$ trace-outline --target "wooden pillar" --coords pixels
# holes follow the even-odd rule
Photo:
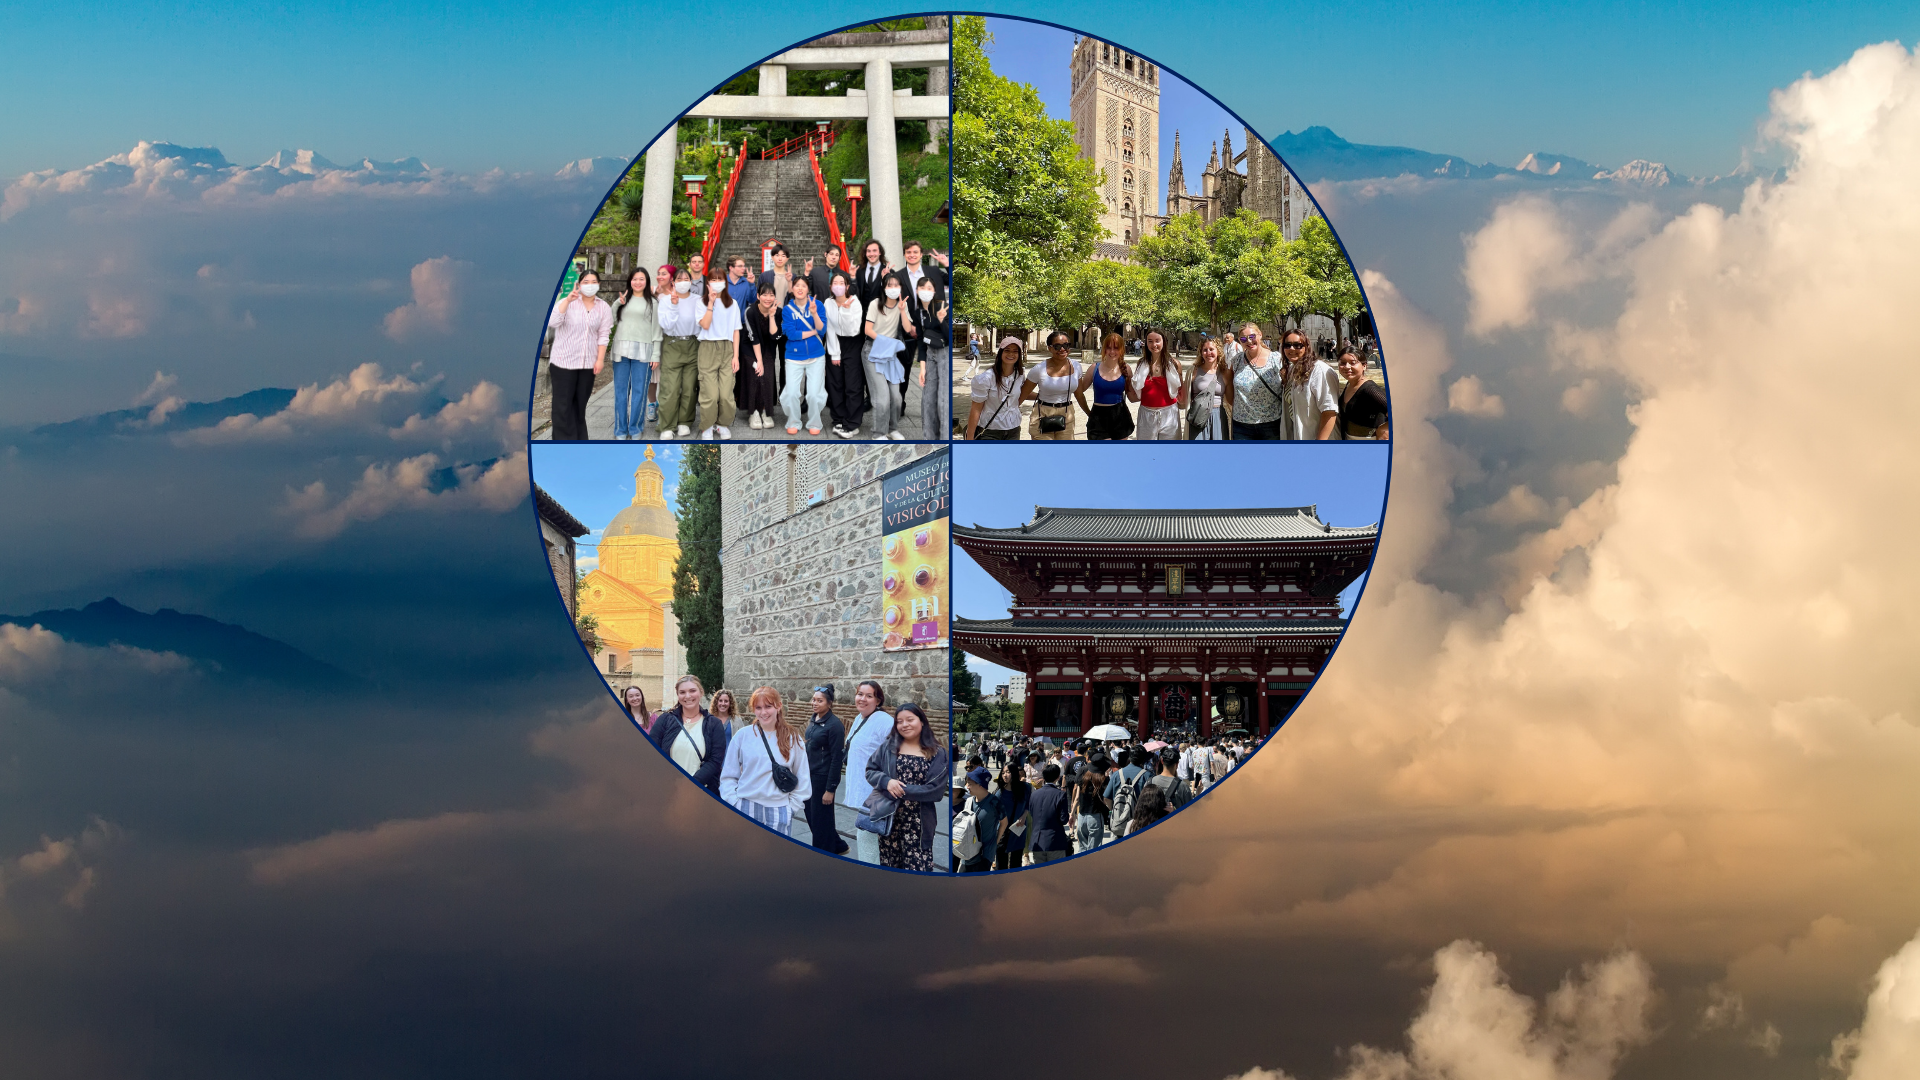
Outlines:
[[[1271,731],[1269,705],[1269,657],[1266,650],[1260,650],[1256,664],[1258,680],[1258,733],[1260,740],[1264,741]]]
[[[1209,647],[1201,649],[1200,670],[1199,720],[1198,727],[1199,736],[1203,740],[1211,738],[1211,675],[1213,668],[1212,651]]]
[[[1090,675],[1083,679],[1083,687],[1081,697],[1081,731],[1084,735],[1093,725],[1093,681]]]
[[[1139,732],[1142,742],[1146,741],[1152,733],[1151,704],[1149,697],[1149,683],[1147,673],[1142,670],[1139,681],[1139,693],[1137,709],[1139,717]]]
[[[1028,690],[1023,702],[1022,736],[1030,738],[1034,734],[1035,726],[1035,709],[1036,695],[1033,689],[1034,681],[1033,677],[1029,673]]]

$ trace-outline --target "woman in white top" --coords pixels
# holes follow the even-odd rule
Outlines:
[[[833,419],[833,433],[842,439],[856,436],[867,408],[867,385],[863,355],[865,310],[858,297],[852,275],[838,271],[829,276],[829,295],[820,299],[826,324],[825,343],[827,347],[826,389],[828,410]]]
[[[587,439],[586,410],[596,376],[603,370],[612,327],[611,307],[596,297],[599,287],[598,275],[590,269],[581,274],[573,289],[561,299],[549,316],[548,326],[556,332],[549,355],[548,374],[551,393],[552,441],[579,441]]]
[[[1182,438],[1183,419],[1180,398],[1185,388],[1181,365],[1167,352],[1164,336],[1158,331],[1150,331],[1145,337],[1145,356],[1135,369],[1131,385],[1140,397],[1135,435],[1137,441],[1178,440]]]
[[[1055,330],[1048,338],[1049,356],[1044,363],[1036,365],[1025,372],[1021,401],[1037,400],[1028,430],[1032,440],[1065,441],[1074,438],[1075,421],[1072,403],[1077,400],[1082,410],[1092,413],[1080,388],[1081,368],[1069,355],[1071,337],[1064,331]]]
[[[692,295],[693,281],[687,269],[674,271],[672,287],[658,299],[658,319],[662,334],[659,406],[657,418],[662,437],[688,438],[698,417],[698,338],[706,303]]]
[[[1285,367],[1284,378],[1287,402],[1282,412],[1278,438],[1285,440],[1327,440],[1333,436],[1339,409],[1340,381],[1332,366],[1312,355],[1307,336],[1300,330],[1289,330],[1283,334],[1281,354]]]
[[[720,776],[719,797],[764,826],[791,837],[793,821],[804,814],[804,804],[813,792],[804,741],[783,718],[783,701],[771,686],[757,688],[749,699],[754,717],[751,731],[743,730],[729,742]],[[781,779],[789,779],[796,785],[788,791],[781,789]],[[787,771],[787,777],[779,778],[774,774],[776,765]]]
[[[614,307],[612,341],[614,384],[614,440],[634,440],[642,437],[645,425],[648,388],[657,367],[659,346],[662,339],[650,276],[644,268],[637,268],[630,274],[627,287]]]
[[[1222,359],[1218,342],[1210,338],[1202,342],[1193,372],[1181,389],[1180,402],[1186,413],[1191,439],[1207,441],[1227,440],[1230,436],[1234,383]]]
[[[697,366],[699,421],[702,439],[731,439],[730,425],[737,411],[734,394],[735,377],[740,370],[739,345],[743,315],[726,285],[724,275],[711,276],[707,284],[706,299],[698,321],[698,341]]]
[[[970,398],[972,403],[965,430],[967,440],[1008,441],[1017,440],[1022,418],[1020,408],[1024,387],[1024,344],[1017,338],[1009,336],[1002,339],[990,369],[978,372],[972,379]]]
[[[872,360],[872,345],[868,344],[866,372],[868,393],[873,412],[870,430],[872,437],[902,441],[906,438],[897,428],[904,415],[904,367],[900,368],[901,380],[895,381],[887,369]],[[908,307],[904,300],[905,288],[904,275],[890,272],[883,280],[883,294],[871,301],[867,310],[864,331],[869,342],[882,337],[889,337],[904,342],[912,339],[916,333]],[[891,367],[899,367],[897,360]]]

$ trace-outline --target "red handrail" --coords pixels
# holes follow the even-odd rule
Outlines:
[[[814,147],[808,146],[808,154],[818,193],[821,201],[831,243],[842,251],[842,266],[848,265],[845,245],[837,221],[836,214],[819,165],[818,155]]]
[[[810,148],[831,149],[836,139],[834,132],[830,129],[825,131],[813,130],[763,151],[761,155],[761,160],[776,160],[781,159],[803,147]]]
[[[711,227],[702,247],[701,254],[704,264],[711,267],[712,252],[717,243],[730,209],[730,205],[746,161],[748,152],[748,142],[743,135],[740,155],[736,162],[715,213]]]

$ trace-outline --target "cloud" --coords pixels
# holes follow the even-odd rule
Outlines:
[[[1475,943],[1462,940],[1449,944],[1434,955],[1435,978],[1424,1008],[1408,1027],[1407,1053],[1357,1045],[1348,1052],[1353,1063],[1342,1080],[1608,1080],[1624,1053],[1650,1040],[1649,1016],[1653,1002],[1652,972],[1641,958],[1629,951],[1585,967],[1578,978],[1569,975],[1541,1006],[1510,988],[1494,954]]]
[[[1447,399],[1449,411],[1482,418],[1498,418],[1504,416],[1506,412],[1504,403],[1500,395],[1487,393],[1479,377],[1474,375],[1467,375],[1455,380],[1448,388]]]
[[[768,980],[778,985],[793,985],[815,979],[819,974],[817,965],[811,961],[801,958],[788,958],[775,962],[768,971]]]
[[[1606,950],[1627,939],[1651,963],[1684,965],[1774,1011],[1789,983],[1831,1008],[1869,971],[1875,945],[1912,932],[1912,897],[1920,894],[1920,753],[1920,697],[1911,674],[1920,549],[1900,539],[1920,531],[1920,428],[1902,423],[1823,431],[1780,419],[1805,413],[1804,313],[1844,309],[1861,355],[1908,356],[1920,349],[1907,294],[1920,273],[1920,206],[1905,193],[1920,170],[1920,63],[1898,47],[1877,46],[1775,101],[1781,128],[1803,151],[1783,181],[1755,184],[1734,211],[1692,206],[1649,228],[1627,227],[1605,257],[1610,293],[1558,314],[1587,349],[1577,362],[1628,403],[1621,416],[1570,417],[1556,381],[1525,391],[1527,375],[1555,364],[1553,326],[1508,326],[1472,376],[1454,373],[1446,321],[1422,314],[1378,272],[1364,276],[1395,379],[1395,475],[1377,559],[1349,633],[1310,696],[1260,755],[1207,798],[1161,827],[1155,858],[1128,881],[1025,874],[979,904],[981,937],[1002,943],[1344,941],[1423,952],[1462,936],[1508,952]],[[1898,364],[1876,374],[1878,400],[1920,401],[1920,370]],[[1485,411],[1488,385],[1502,389],[1505,423],[1434,425],[1451,410]],[[1499,548],[1468,550],[1456,534],[1496,522],[1523,533]],[[1597,456],[1587,425],[1627,422],[1618,455]],[[1452,509],[1466,490],[1482,496],[1479,512]],[[1500,460],[1538,455],[1530,473]],[[1560,482],[1599,485],[1564,497]]]
[[[183,445],[209,445],[256,440],[282,440],[312,428],[378,420],[381,406],[390,398],[417,395],[428,387],[400,374],[386,376],[378,363],[367,362],[327,385],[315,383],[301,387],[285,408],[264,418],[248,413],[228,417],[214,426],[189,430],[175,437]]]
[[[0,859],[0,900],[9,900],[9,906],[17,905],[26,892],[51,900],[68,909],[79,910],[99,881],[98,871],[91,861],[100,853],[123,838],[124,832],[115,825],[97,816],[78,835],[56,839],[42,835],[40,846],[9,861]]]
[[[1535,298],[1543,292],[1564,290],[1584,279],[1585,270],[1573,262],[1574,243],[1556,208],[1543,197],[1525,196],[1500,205],[1487,225],[1468,239],[1464,271],[1470,294],[1467,329],[1480,336],[1505,327],[1523,325],[1533,320]]]
[[[1007,960],[926,974],[916,978],[913,984],[920,990],[936,991],[962,987],[1012,983],[1036,983],[1043,984],[1085,982],[1107,985],[1143,985],[1151,981],[1151,975],[1135,958],[1124,956],[1086,956],[1063,960]]]
[[[370,521],[400,510],[444,512],[479,508],[501,513],[519,506],[528,496],[525,451],[485,464],[461,464],[443,470],[439,456],[430,452],[396,462],[369,464],[347,495],[334,501],[324,481],[316,481],[301,489],[287,491],[286,511],[295,517],[297,534],[312,539],[326,539],[339,535],[350,523]]]
[[[42,627],[0,622],[0,689],[23,689],[69,683],[85,684],[111,677],[121,681],[152,677],[175,677],[189,674],[195,669],[192,661],[173,652],[158,652],[116,644],[104,647],[76,644]]]
[[[459,311],[462,282],[472,268],[472,263],[441,256],[415,264],[410,273],[413,301],[388,313],[384,321],[384,332],[396,341],[404,341],[424,333],[448,334]]]
[[[1867,1001],[1866,1013],[1861,1027],[1834,1040],[1831,1061],[1836,1069],[1844,1070],[1846,1080],[1904,1080],[1920,1073],[1920,936],[1916,936],[1880,966]]]
[[[507,413],[505,395],[496,384],[482,380],[455,401],[447,404],[430,416],[418,413],[409,416],[401,426],[389,432],[394,439],[427,439],[452,440],[472,434],[490,433],[499,438],[505,447],[523,444],[526,434],[526,416],[524,412]]]

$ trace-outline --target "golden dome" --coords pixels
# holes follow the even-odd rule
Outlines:
[[[645,461],[634,471],[635,495],[631,504],[615,515],[604,531],[603,541],[625,536],[649,536],[677,540],[677,520],[668,508],[663,496],[664,478],[661,469],[654,463],[652,447],[648,446],[645,451]]]

